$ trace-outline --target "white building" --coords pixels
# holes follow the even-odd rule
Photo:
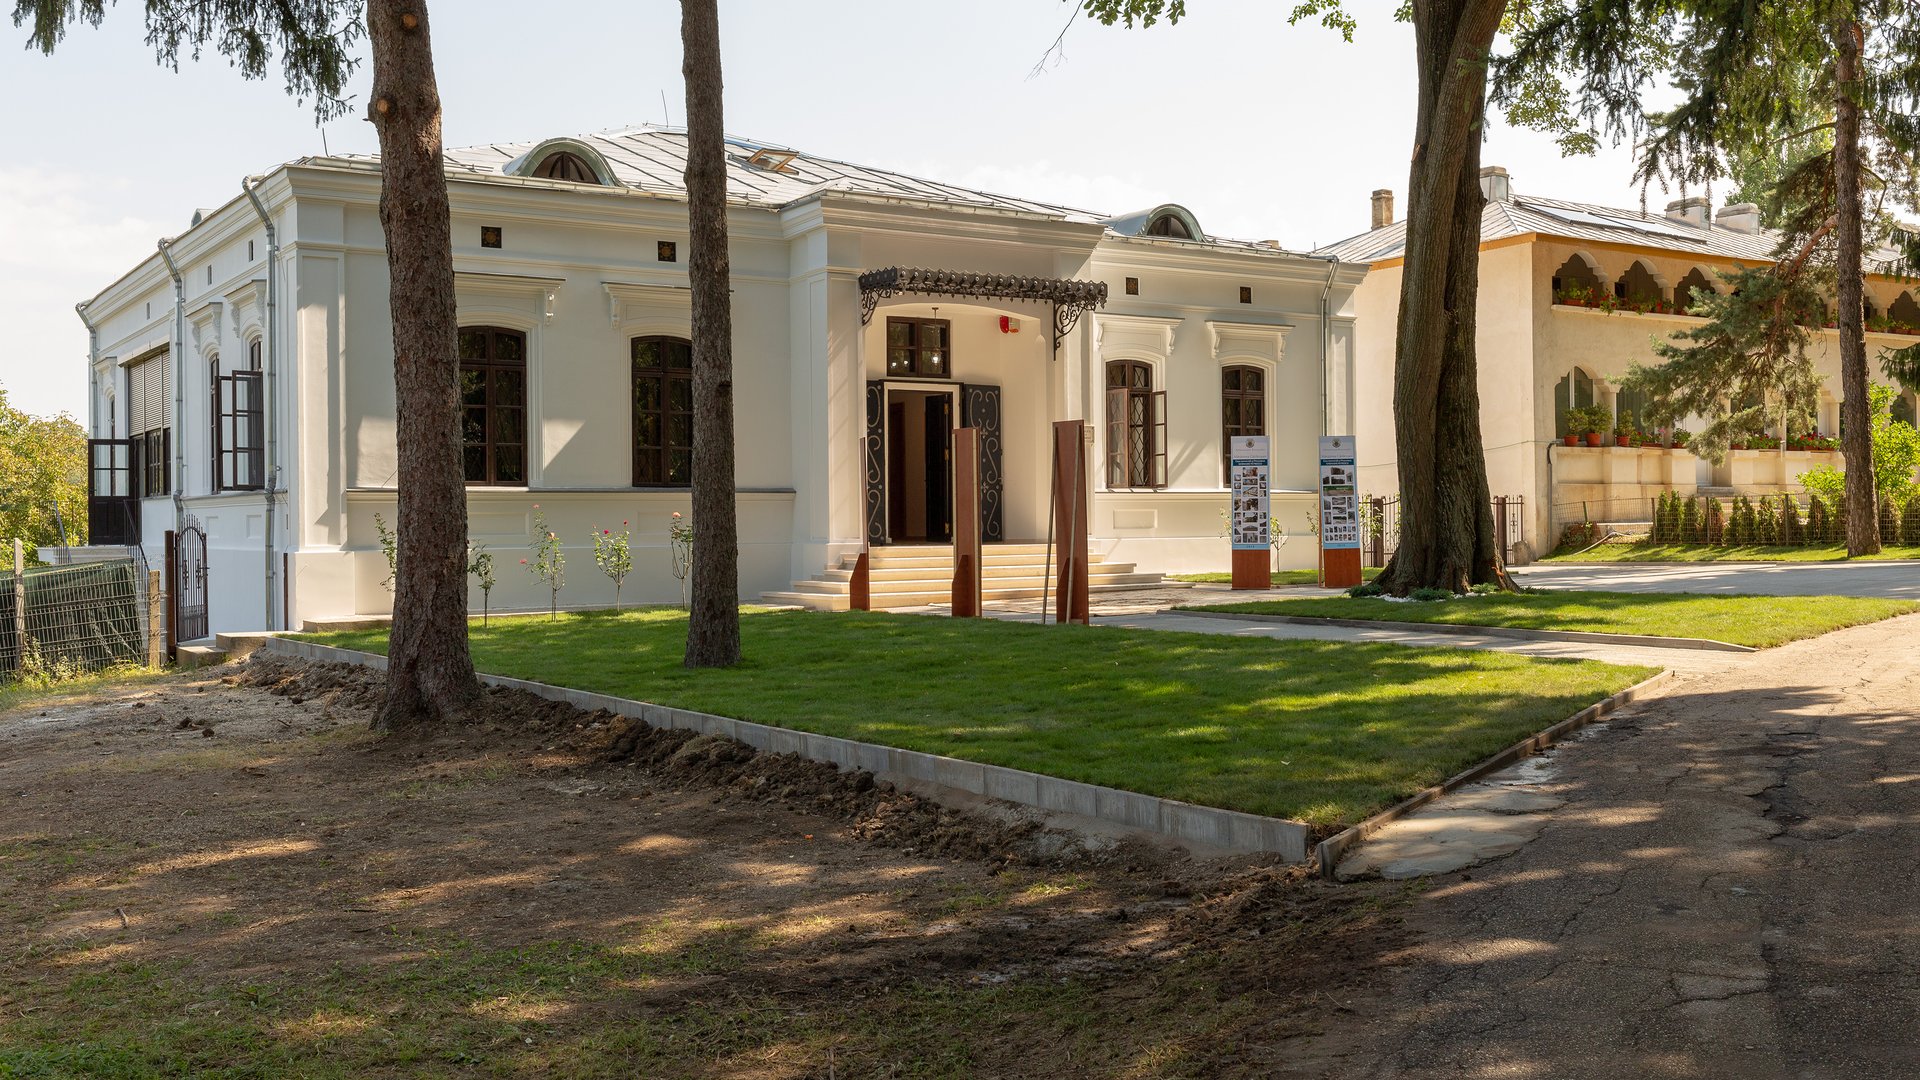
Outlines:
[[[1275,518],[1299,539],[1278,551],[1281,566],[1313,565],[1308,523],[1316,435],[1348,430],[1354,349],[1353,296],[1366,267],[1208,235],[1179,205],[1110,219],[737,140],[730,144],[729,188],[742,590],[749,598],[824,574],[863,545],[941,545],[952,523],[948,430],[958,421],[985,429],[988,540],[1040,542],[1048,532],[1049,422],[1080,417],[1093,422],[1092,538],[1115,583],[1129,562],[1150,573],[1225,569],[1223,435],[1248,430],[1274,436]],[[192,522],[205,529],[211,630],[281,627],[390,610],[375,515],[393,522],[397,487],[387,265],[378,218],[378,161],[340,156],[301,159],[260,177],[78,309],[90,327],[95,545],[118,543],[124,523],[158,566],[166,533]],[[592,565],[590,530],[632,527],[635,565],[625,601],[678,601],[665,532],[672,512],[690,513],[687,246],[683,132],[648,128],[447,152],[466,407],[469,533],[497,559],[493,610],[545,607],[547,592],[523,567],[536,505],[567,544],[566,607],[609,605],[614,588]],[[818,606],[844,605],[844,586],[816,581],[807,586]]]

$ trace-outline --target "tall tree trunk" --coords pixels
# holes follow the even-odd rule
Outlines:
[[[1842,418],[1847,506],[1846,536],[1849,556],[1872,555],[1880,550],[1871,445],[1872,426],[1863,317],[1863,246],[1860,69],[1865,37],[1859,23],[1841,19],[1831,28],[1836,55],[1835,141],[1834,154],[1837,231],[1837,301],[1843,399]]]
[[[1496,582],[1510,586],[1496,545],[1480,424],[1475,336],[1480,228],[1484,202],[1479,177],[1488,55],[1506,0],[1432,0],[1414,3],[1419,91],[1396,351],[1394,409],[1401,505],[1400,547],[1378,579],[1397,596],[1425,586],[1464,592],[1473,583]]]
[[[726,166],[717,0],[682,0],[683,70],[687,99],[688,148],[685,178],[689,200],[694,432],[692,498],[695,551],[685,664],[689,667],[724,667],[739,662],[741,651],[738,600],[738,555],[731,350],[730,269],[726,215]]]
[[[467,522],[458,409],[457,329],[447,189],[442,157],[442,120],[424,0],[369,0],[366,17],[374,67],[373,115],[381,150],[380,214],[388,253],[396,399],[398,500],[397,565],[387,699],[373,726],[384,730],[459,717],[479,692],[468,648],[465,562]]]

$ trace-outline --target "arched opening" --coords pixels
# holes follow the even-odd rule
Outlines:
[[[1163,213],[1152,219],[1145,231],[1145,235],[1183,239],[1195,239],[1184,220],[1178,216],[1170,213]]]
[[[1615,297],[1636,310],[1645,311],[1655,310],[1665,307],[1664,291],[1655,277],[1644,262],[1636,260],[1614,285]]]
[[[1587,306],[1601,296],[1601,286],[1599,274],[1582,256],[1576,254],[1569,257],[1555,273],[1552,279],[1553,303]]]
[[[1675,288],[1673,300],[1675,310],[1684,313],[1693,314],[1697,303],[1696,294],[1702,296],[1717,295],[1717,291],[1706,274],[1701,269],[1696,267],[1689,271]]]
[[[1910,291],[1903,291],[1888,308],[1887,315],[1890,330],[1895,333],[1920,334],[1920,303],[1916,303]]]

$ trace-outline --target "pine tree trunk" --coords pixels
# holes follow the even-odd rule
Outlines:
[[[1478,179],[1486,86],[1486,61],[1506,0],[1443,0],[1415,6],[1419,93],[1397,339],[1394,408],[1401,505],[1401,544],[1378,580],[1388,592],[1399,595],[1427,586],[1463,592],[1474,583],[1496,582],[1511,587],[1497,549],[1480,425],[1475,337],[1479,236],[1484,200]]]
[[[726,167],[717,0],[682,0],[683,69],[687,98],[688,150],[685,177],[689,200],[694,432],[692,504],[699,554],[692,567],[692,590],[685,661],[686,667],[727,667],[739,661],[741,653],[738,599],[738,546],[735,477],[728,235],[726,217]]]
[[[381,150],[381,217],[389,262],[396,404],[398,498],[396,590],[390,639],[387,698],[373,726],[383,730],[459,717],[479,691],[468,648],[465,562],[467,521],[458,411],[457,332],[448,199],[442,156],[442,122],[424,0],[369,0],[366,16],[374,66],[373,115]]]
[[[1860,67],[1864,44],[1862,28],[1857,22],[1839,21],[1832,29],[1836,55],[1835,141],[1834,154],[1837,230],[1837,302],[1842,384],[1842,447],[1846,464],[1845,484],[1848,512],[1845,527],[1849,557],[1867,555],[1880,551],[1871,446],[1872,427],[1863,312],[1863,247]]]

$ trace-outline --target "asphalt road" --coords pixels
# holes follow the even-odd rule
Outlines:
[[[1724,1078],[1816,1080],[1920,1077],[1920,709],[1920,616],[1910,616],[1740,657],[1721,671],[1682,673],[1665,693],[1558,752],[1552,794],[1566,801],[1547,813],[1539,837],[1503,859],[1437,879],[1410,916],[1421,937],[1387,1000],[1356,1006],[1354,1019],[1318,1037],[1343,1058],[1323,1075],[1345,1077]]]
[[[1646,592],[1737,593],[1768,595],[1839,595],[1920,599],[1920,561],[1884,561],[1880,562],[1653,564],[1647,563],[1541,563],[1512,569],[1519,582],[1532,587]]]

